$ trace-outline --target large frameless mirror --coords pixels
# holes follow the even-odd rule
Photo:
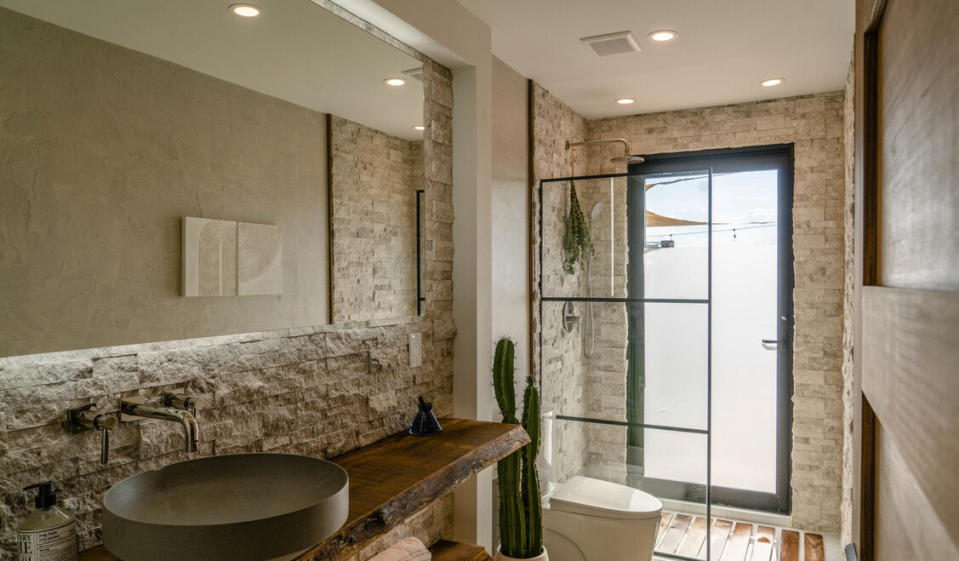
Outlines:
[[[0,98],[4,127],[0,148],[14,163],[0,171],[0,356],[196,337],[416,315],[425,305],[418,258],[422,246],[423,178],[423,75],[421,61],[310,0],[265,0],[249,4],[186,0],[0,0],[0,72],[5,78]]]

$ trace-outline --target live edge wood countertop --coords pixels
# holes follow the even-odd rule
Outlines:
[[[473,474],[493,464],[529,442],[529,438],[520,426],[452,418],[441,420],[444,432],[429,436],[416,436],[400,433],[332,459],[346,470],[349,476],[350,507],[347,522],[334,534],[299,557],[297,561],[312,561],[354,552],[436,499],[446,494]],[[80,561],[120,561],[100,547],[80,554]]]

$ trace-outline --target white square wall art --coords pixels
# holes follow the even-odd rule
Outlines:
[[[235,221],[218,220],[190,217],[184,217],[182,227],[182,288],[184,296],[228,296],[237,294],[237,225]]]
[[[282,231],[279,226],[239,222],[237,230],[237,286],[239,295],[281,295],[283,286],[282,251]]]

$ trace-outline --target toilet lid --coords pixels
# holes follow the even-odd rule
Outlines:
[[[659,517],[663,506],[660,500],[646,492],[622,485],[614,483],[581,476],[576,476],[557,486],[555,492],[550,500],[551,509],[590,516],[621,519],[646,519]]]

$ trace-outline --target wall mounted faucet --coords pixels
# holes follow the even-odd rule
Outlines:
[[[182,426],[184,434],[184,451],[189,452],[198,452],[199,427],[195,413],[195,400],[191,397],[172,394],[164,394],[164,406],[159,407],[147,405],[134,398],[121,401],[121,421],[134,421],[143,418],[158,419],[177,423]]]

